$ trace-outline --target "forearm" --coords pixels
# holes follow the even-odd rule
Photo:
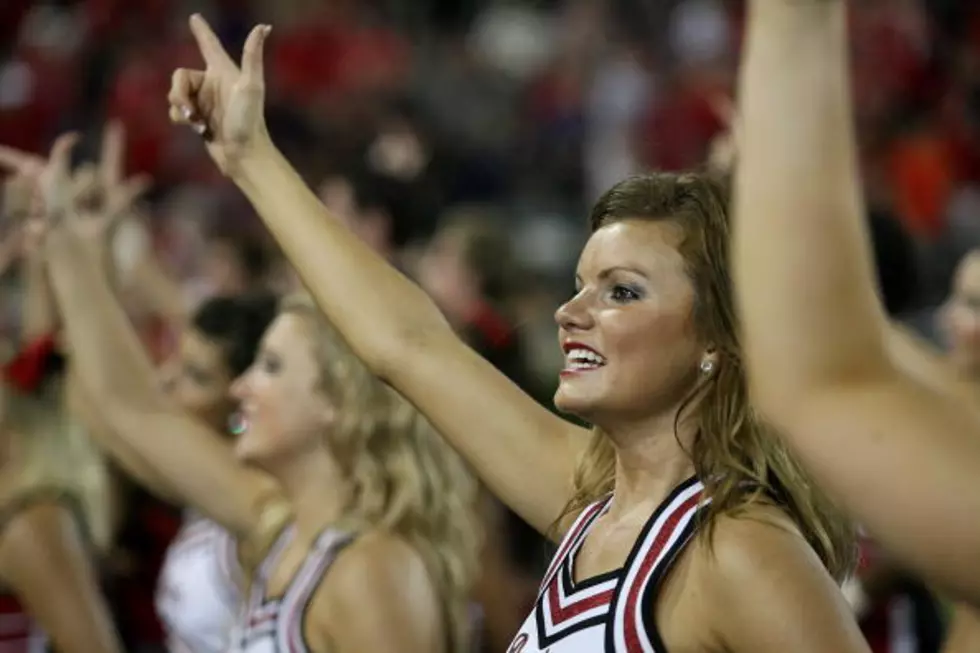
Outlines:
[[[739,100],[744,140],[736,172],[735,219],[735,277],[753,386],[763,399],[799,395],[810,384],[825,384],[879,374],[889,362],[884,341],[884,322],[875,292],[868,239],[865,232],[848,85],[845,3],[841,0],[754,0],[751,4],[746,49],[741,75]]]
[[[270,144],[243,161],[235,181],[245,193],[283,249],[318,304],[345,338],[357,355],[379,374],[396,363],[398,354],[419,336],[450,331],[439,310],[423,291],[372,250],[329,213],[281,154]]]
[[[155,383],[152,365],[129,321],[113,294],[99,258],[72,234],[57,230],[49,236],[46,245],[49,275],[55,297],[61,310],[73,365],[86,389],[100,402],[107,400],[123,402],[151,411],[162,409],[162,398]]]
[[[99,448],[111,457],[126,474],[149,491],[168,502],[175,502],[178,494],[160,473],[138,444],[142,433],[134,433],[129,437],[119,433],[111,424],[103,413],[99,402],[87,392],[79,381],[77,370],[69,368],[66,390],[70,413],[84,425],[89,435]],[[135,446],[132,440],[136,440]]]
[[[24,258],[23,269],[24,278],[23,291],[21,341],[27,342],[52,333],[57,329],[58,319],[43,257],[38,252]]]

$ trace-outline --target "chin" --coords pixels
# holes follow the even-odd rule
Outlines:
[[[553,401],[556,408],[559,412],[590,422],[589,418],[594,412],[594,401],[581,397],[577,397],[566,392],[559,388],[554,397]]]
[[[236,442],[234,452],[237,459],[242,462],[260,467],[272,457],[268,447],[263,443],[261,438],[257,438],[255,433],[248,431],[241,434]]]

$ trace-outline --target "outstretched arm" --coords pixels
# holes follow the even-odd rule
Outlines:
[[[888,350],[885,320],[875,293],[868,236],[865,232],[848,86],[844,0],[752,0],[739,97],[743,139],[736,173],[735,220],[735,273],[753,395],[758,407],[782,430],[788,442],[817,478],[873,533],[910,565],[959,594],[980,600],[980,519],[980,491],[980,415],[969,403],[937,391],[902,373]]]
[[[264,538],[270,516],[282,511],[282,500],[270,479],[237,463],[227,440],[170,403],[153,380],[150,362],[127,318],[115,300],[99,261],[73,228],[73,206],[58,196],[59,171],[66,169],[69,142],[61,138],[51,158],[49,177],[56,181],[46,183],[46,208],[55,224],[46,238],[45,249],[52,287],[61,312],[69,348],[78,377],[88,393],[99,403],[108,426],[155,469],[184,503],[195,506],[246,543],[256,536]]]
[[[241,71],[229,57],[203,19],[195,15],[190,23],[207,65],[206,71],[177,70],[171,92],[171,116],[178,122],[189,122],[206,135],[209,152],[225,173],[231,176],[252,202],[313,295],[318,304],[362,361],[409,399],[471,464],[491,490],[536,528],[544,532],[558,518],[571,493],[571,479],[576,453],[588,441],[579,430],[539,405],[458,339],[433,302],[416,286],[329,215],[316,196],[270,142],[262,118],[263,97],[262,44],[267,30],[257,26],[246,43]]]

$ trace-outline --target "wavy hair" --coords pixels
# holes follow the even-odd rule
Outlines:
[[[693,321],[699,337],[716,348],[719,358],[715,374],[699,381],[684,400],[675,419],[675,430],[682,417],[692,416],[697,430],[689,455],[711,501],[704,514],[709,539],[717,516],[736,513],[751,504],[773,501],[788,513],[831,574],[841,580],[852,568],[856,553],[853,524],[814,483],[778,438],[751,408],[739,341],[729,263],[730,226],[728,209],[729,189],[727,179],[706,173],[653,173],[631,177],[614,185],[597,201],[591,213],[591,231],[627,218],[670,222],[679,226],[684,234],[679,248],[695,293]],[[588,504],[613,490],[616,454],[610,439],[596,428],[575,472],[573,497],[565,508],[561,523],[582,510]]]
[[[330,431],[328,446],[353,486],[352,499],[344,518],[359,527],[382,528],[402,536],[423,556],[438,588],[452,636],[453,650],[463,651],[468,638],[467,598],[476,571],[480,534],[474,511],[477,485],[459,457],[443,441],[414,406],[370,372],[305,294],[284,298],[279,312],[300,315],[312,329],[321,374],[321,389],[332,399],[338,411],[338,422]]]

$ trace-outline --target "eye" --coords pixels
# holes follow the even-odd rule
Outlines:
[[[613,301],[620,303],[626,303],[639,300],[642,296],[639,290],[622,284],[618,284],[612,287],[610,295]]]
[[[192,364],[186,364],[184,367],[184,372],[187,377],[195,383],[203,386],[208,385],[211,381],[211,375],[203,369]]]
[[[270,374],[275,374],[279,372],[282,366],[281,360],[277,355],[266,353],[262,355],[261,364],[263,371]]]

